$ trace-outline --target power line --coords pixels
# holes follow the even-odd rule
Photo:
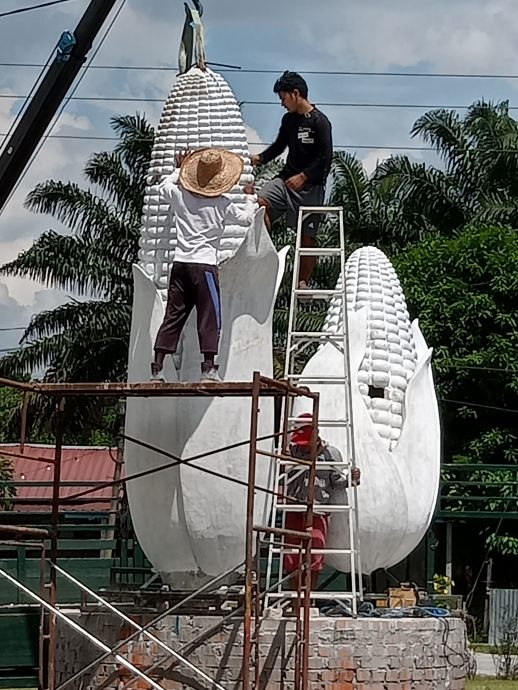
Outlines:
[[[407,103],[376,103],[354,102],[314,102],[320,107],[370,108],[383,109],[453,110],[468,110],[472,105],[454,105]],[[105,96],[75,96],[70,98],[70,100],[92,102],[128,102],[151,103],[164,103],[168,95],[161,97],[157,97]],[[241,105],[262,106],[280,106],[280,101],[251,101],[246,100],[240,101]],[[0,99],[16,100],[28,97],[23,95],[11,94],[4,94],[0,93]],[[518,110],[518,106],[510,106],[508,110]]]
[[[431,152],[438,153],[434,147],[428,146],[396,145],[377,145],[355,144],[334,144],[334,150],[366,150],[420,152]],[[75,140],[119,142],[120,138],[116,136],[104,135],[78,135],[50,134],[45,139],[54,139]],[[498,149],[483,149],[487,152],[501,153],[504,152],[508,154],[513,153],[518,154],[518,149]],[[250,146],[260,146],[265,147],[269,146],[271,142],[260,142],[250,141],[246,143]],[[471,149],[463,149],[460,148],[451,150],[460,153],[466,153],[475,152]],[[132,140],[137,142],[148,140],[143,138],[136,138]],[[0,137],[6,137],[5,133],[0,133]]]
[[[80,76],[71,92],[63,103],[59,111],[54,118],[47,133],[41,140],[24,170],[21,176],[20,176],[8,197],[4,206],[0,211],[0,216],[5,209],[25,178],[34,161],[50,136],[55,126],[65,110],[67,106],[79,87],[87,73],[89,67],[99,52],[125,5],[127,0],[122,0],[120,5],[89,60],[86,68]]]
[[[365,149],[369,150],[373,149],[390,150],[427,151],[436,151],[431,147],[410,146],[362,145],[343,145],[335,144],[334,149]],[[108,135],[77,135],[51,134],[46,138],[53,139],[77,140],[106,141],[120,141],[120,137]],[[253,142],[248,142],[248,146],[270,146],[268,142]],[[147,141],[147,139],[140,138],[136,138],[132,141]],[[0,133],[0,137],[7,136],[3,133]]]
[[[434,362],[435,366],[438,368],[446,368],[463,370],[486,371],[490,372],[511,373],[518,374],[518,369],[503,368],[491,367],[486,367],[470,365],[465,365],[460,363],[456,364],[449,364],[438,362]]]
[[[384,103],[328,102],[316,103],[314,104],[323,107],[369,108],[407,109],[434,110],[463,110],[471,108],[471,105],[452,105],[430,104],[396,103]],[[266,106],[280,106],[280,101],[246,101],[240,101],[243,105]],[[517,110],[518,106],[510,106],[508,110]]]
[[[518,374],[518,369],[478,366],[466,365],[459,363],[443,364],[435,363],[437,367],[441,367],[460,370],[466,369],[483,372],[482,371],[504,373],[513,373]],[[25,326],[21,327],[4,327],[0,328],[0,332],[24,331],[28,328]],[[23,348],[14,348],[18,350]],[[504,410],[508,408],[500,408]],[[445,399],[445,401],[449,401]]]
[[[480,73],[441,73],[407,72],[371,71],[339,70],[305,70],[300,68],[297,70],[305,75],[320,76],[350,76],[373,77],[424,78],[479,79],[495,79],[514,80],[518,79],[518,74]],[[150,71],[178,71],[178,66],[138,65],[96,65],[89,68],[96,70]],[[256,74],[279,75],[281,71],[270,69],[234,68],[227,67],[218,71],[236,74]],[[42,68],[40,63],[0,62],[0,66],[4,67],[27,68]]]
[[[26,330],[26,327],[2,327],[1,329],[0,327],[0,332],[19,331]]]
[[[23,13],[47,7],[54,5],[61,4],[67,2],[74,1],[76,0],[50,0],[50,1],[31,6],[8,11],[0,13],[0,18]],[[43,67],[43,65],[40,66]]]
[[[57,42],[53,49],[49,55],[45,64],[42,68],[40,72],[29,93],[25,99],[17,115],[13,120],[11,125],[8,131],[5,136],[7,139],[15,129],[18,123],[22,116],[24,111],[32,96],[40,84],[43,78],[45,72],[48,66],[53,58],[53,54],[59,44]]]
[[[454,404],[461,406],[481,408],[515,414],[518,414],[518,410],[514,409],[507,408],[495,406],[487,405],[465,401],[461,401],[444,398],[438,398],[443,402]]]

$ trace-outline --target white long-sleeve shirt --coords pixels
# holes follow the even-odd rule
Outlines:
[[[160,184],[160,194],[170,201],[171,210],[175,215],[177,234],[177,246],[175,251],[174,262],[195,263],[213,265],[217,265],[217,253],[224,232],[226,220],[233,220],[239,223],[247,224],[251,223],[255,214],[256,206],[251,196],[247,195],[243,204],[232,202],[230,198],[224,195],[212,198],[197,196],[191,193],[178,184],[179,173],[177,169]]]

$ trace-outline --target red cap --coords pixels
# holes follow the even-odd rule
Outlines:
[[[296,426],[291,436],[291,442],[296,445],[303,447],[308,447],[311,443],[313,428],[312,424],[313,418],[311,413],[303,413],[297,417]]]

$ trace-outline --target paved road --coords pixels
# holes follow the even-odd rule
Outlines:
[[[496,677],[497,675],[497,665],[498,657],[495,658],[492,654],[488,654],[476,653],[475,655],[477,667],[477,676]],[[518,666],[518,656],[514,656],[513,659],[514,664]]]

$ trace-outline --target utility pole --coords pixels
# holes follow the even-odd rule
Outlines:
[[[5,144],[0,156],[0,212],[24,171],[28,163],[84,63],[95,39],[114,6],[117,0],[92,0],[73,33],[67,31],[63,33],[59,42],[56,55],[10,138]]]

